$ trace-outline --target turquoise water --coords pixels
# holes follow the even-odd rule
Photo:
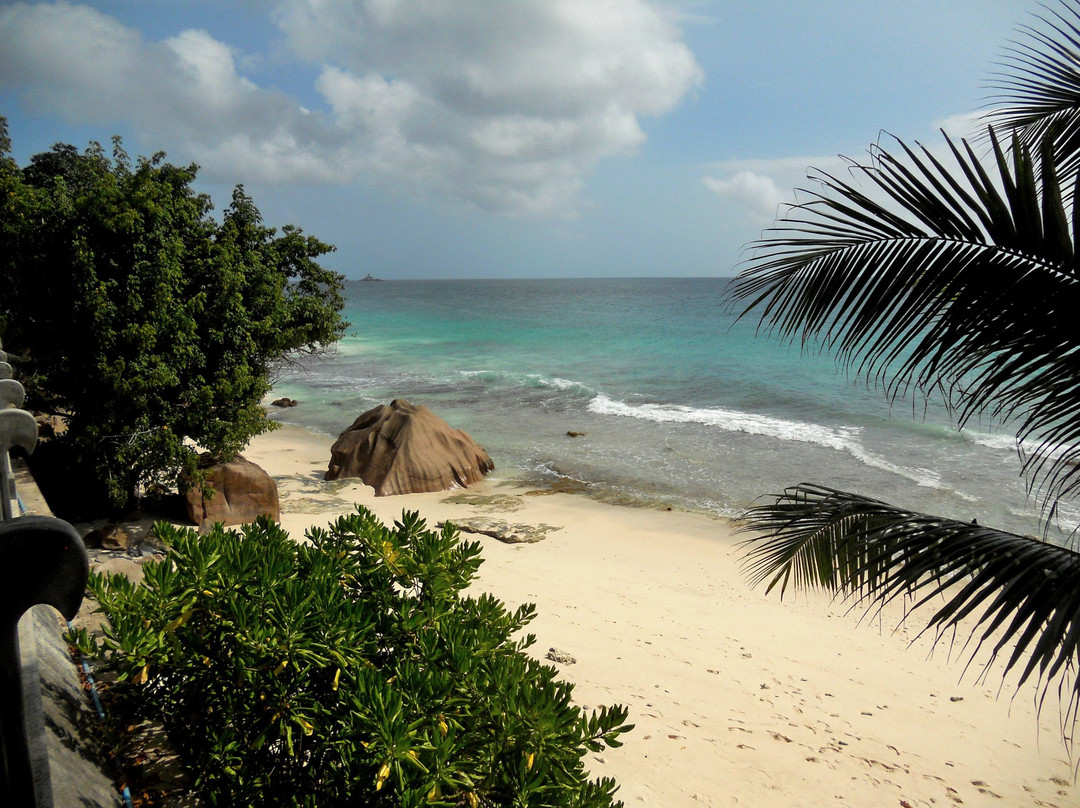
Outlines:
[[[565,478],[583,483],[595,496],[614,501],[734,514],[761,496],[800,482],[818,482],[929,512],[1033,534],[1041,530],[1037,506],[1027,495],[1012,434],[980,424],[958,432],[941,409],[908,400],[890,405],[881,391],[845,374],[831,359],[757,334],[754,320],[739,321],[721,304],[726,279],[576,279],[352,282],[347,287],[349,333],[331,355],[290,370],[275,386],[274,395],[297,398],[301,406],[273,412],[273,417],[335,436],[363,411],[397,397],[428,406],[454,426],[468,431],[494,458],[498,478],[541,485]],[[1073,529],[1077,512],[1065,506],[1061,526]]]

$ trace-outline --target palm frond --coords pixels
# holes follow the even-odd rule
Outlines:
[[[759,327],[782,337],[820,345],[894,396],[914,389],[943,391],[961,426],[981,412],[1015,425],[1020,439],[1033,447],[1025,463],[1047,504],[1080,487],[1080,323],[1080,272],[1076,261],[1080,232],[1076,204],[1067,216],[1048,153],[1042,156],[1046,181],[1037,183],[1034,158],[1019,142],[1008,153],[991,137],[997,172],[986,169],[967,142],[946,140],[954,166],[948,167],[927,149],[897,141],[896,154],[875,147],[868,165],[850,164],[863,186],[818,172],[819,188],[802,191],[807,196],[751,246],[751,256],[727,294],[743,313],[760,312]]]
[[[1007,48],[1001,60],[1002,71],[995,74],[995,87],[999,91],[990,101],[1003,105],[984,116],[997,128],[1004,128],[1014,133],[1022,144],[1034,152],[1048,136],[1054,144],[1054,159],[1059,177],[1075,177],[1080,169],[1080,3],[1062,1],[1060,11],[1046,8],[1034,24],[1021,26],[1020,37]]]
[[[1066,699],[1066,716],[1075,718],[1080,701],[1080,679],[1076,676],[1080,655],[1080,553],[1035,539],[977,525],[909,511],[878,501],[817,485],[802,484],[788,489],[773,502],[749,508],[740,519],[740,530],[762,533],[747,540],[746,570],[754,586],[768,580],[768,588],[822,588],[879,607],[899,598],[909,601],[911,612],[937,604],[926,628],[941,636],[968,623],[971,660],[986,646],[990,653],[987,668],[996,660],[1004,660],[1003,676],[1018,670],[1020,685],[1035,676],[1044,696],[1053,682],[1072,678],[1072,690]]]

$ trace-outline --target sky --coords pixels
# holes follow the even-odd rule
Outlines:
[[[91,2],[0,2],[0,116],[6,117],[18,164],[60,142],[84,147],[119,135],[132,156],[165,152],[170,163],[200,165],[196,187],[225,207],[236,184],[243,184],[271,227],[292,224],[338,248],[322,262],[352,279],[369,274],[384,279],[538,277],[727,276],[737,273],[746,248],[807,182],[807,169],[842,170],[840,155],[860,160],[885,134],[933,145],[941,127],[961,134],[992,95],[991,79],[1009,42],[1040,7],[1034,0],[495,0],[95,0]]]

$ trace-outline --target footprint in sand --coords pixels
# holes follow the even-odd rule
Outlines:
[[[1002,796],[994,792],[990,789],[985,781],[979,780],[974,780],[970,782],[981,794],[987,794],[1001,800]]]

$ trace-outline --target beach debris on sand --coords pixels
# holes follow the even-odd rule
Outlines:
[[[552,647],[550,647],[544,658],[557,663],[567,665],[576,664],[577,661],[575,657],[565,651]]]

